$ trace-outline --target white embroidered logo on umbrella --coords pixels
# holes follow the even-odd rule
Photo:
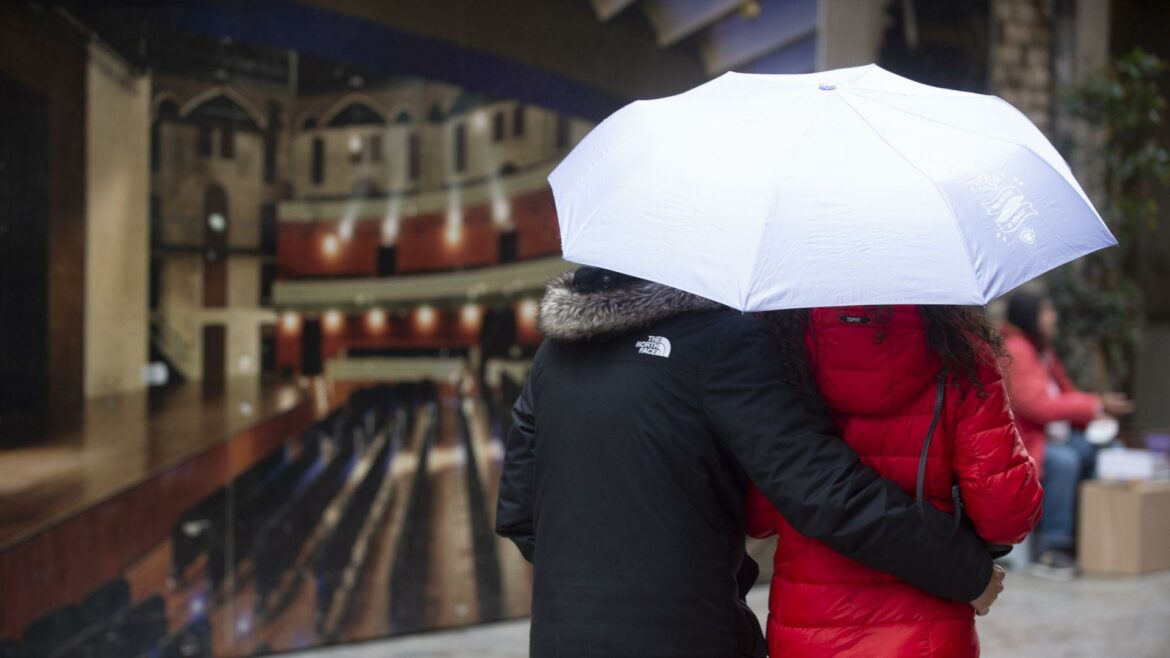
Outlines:
[[[995,236],[1005,242],[1015,233],[1024,243],[1030,245],[1035,244],[1036,234],[1032,228],[1024,225],[1025,220],[1039,213],[1022,191],[1024,183],[1016,179],[1013,186],[1003,186],[1002,175],[991,176],[981,175],[973,182],[972,189],[984,199],[981,203],[988,215],[994,217],[998,230]]]

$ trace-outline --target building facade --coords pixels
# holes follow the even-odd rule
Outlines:
[[[546,177],[558,160],[592,127],[588,122],[515,101],[490,99],[447,84],[416,80],[394,81],[364,89],[355,83],[333,92],[297,95],[278,85],[240,82],[210,84],[160,75],[155,79],[151,117],[151,357],[168,365],[172,378],[215,384],[264,374],[321,374],[331,361],[364,357],[481,356],[487,327],[493,355],[524,356],[538,343],[534,296],[546,279],[563,269],[554,205]],[[333,372],[354,371],[355,363],[330,365]]]

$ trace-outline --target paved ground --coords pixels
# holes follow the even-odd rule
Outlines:
[[[1009,574],[1009,590],[990,616],[978,621],[985,658],[1094,658],[1109,656],[1132,658],[1165,658],[1170,652],[1170,573],[1134,578],[1086,578],[1070,583],[1052,583],[1015,572]],[[468,656],[487,658],[521,658],[527,655],[527,622],[511,622],[463,630],[444,632],[298,654],[294,658],[452,658]],[[759,613],[766,609],[766,587],[757,587],[748,600]]]

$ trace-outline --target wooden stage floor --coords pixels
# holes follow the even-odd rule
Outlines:
[[[44,531],[73,516],[154,477],[267,419],[288,411],[305,399],[306,393],[293,384],[262,384],[254,380],[229,383],[222,391],[205,394],[200,385],[188,385],[91,401],[84,411],[80,426],[27,445],[0,449],[0,552]]]

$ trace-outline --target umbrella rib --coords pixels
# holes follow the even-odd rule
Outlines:
[[[769,221],[765,221],[764,225],[761,229],[755,251],[752,257],[752,264],[749,270],[750,280],[747,284],[745,293],[740,301],[740,311],[746,309],[759,282],[754,276],[762,255],[762,250],[759,243],[768,232]],[[799,139],[795,140],[793,148],[806,148],[808,142],[807,137],[815,124],[822,120],[826,113],[814,113],[808,120],[800,134]],[[772,217],[779,202],[779,195],[773,194],[769,212],[764,216]],[[871,72],[877,65],[871,65],[863,72],[859,78]],[[805,94],[799,95],[795,98],[800,99],[812,92],[808,90]]]
[[[867,92],[893,96],[912,98],[948,98],[995,97],[990,95],[956,89],[933,87],[919,92],[901,91],[864,86],[850,86],[849,92]]]
[[[770,220],[766,220],[761,229],[759,239],[758,237],[755,251],[752,257],[752,266],[748,271],[750,276],[747,286],[746,292],[740,301],[740,311],[745,313],[758,282],[754,275],[759,264],[762,253],[761,244],[771,222]],[[777,195],[773,195],[771,205],[766,217],[772,217],[779,200]]]
[[[963,231],[958,225],[957,215],[948,197],[934,180],[905,154],[895,146],[842,94],[837,94],[839,98],[866,124],[875,136],[929,182],[932,187],[949,210],[949,214],[961,236]],[[959,239],[960,244],[967,258],[967,263],[972,266],[970,270],[973,282],[981,297],[984,297],[986,292],[974,272],[974,259],[965,240]]]
[[[1043,156],[1038,153],[1028,145],[999,136],[985,133],[981,131],[962,126],[953,125],[883,101],[876,98],[868,98],[873,102],[895,111],[954,130],[963,132],[980,137],[993,140],[1023,149],[1034,156],[1046,167],[1064,180],[1064,175],[1059,171]],[[1003,99],[992,95],[972,94],[981,97],[990,98],[1008,107],[1030,123],[1030,121],[1020,110]],[[1099,216],[1092,204],[1087,202],[1082,190],[1078,190],[1078,194],[1094,214]],[[866,89],[862,89],[858,91],[872,91]]]

